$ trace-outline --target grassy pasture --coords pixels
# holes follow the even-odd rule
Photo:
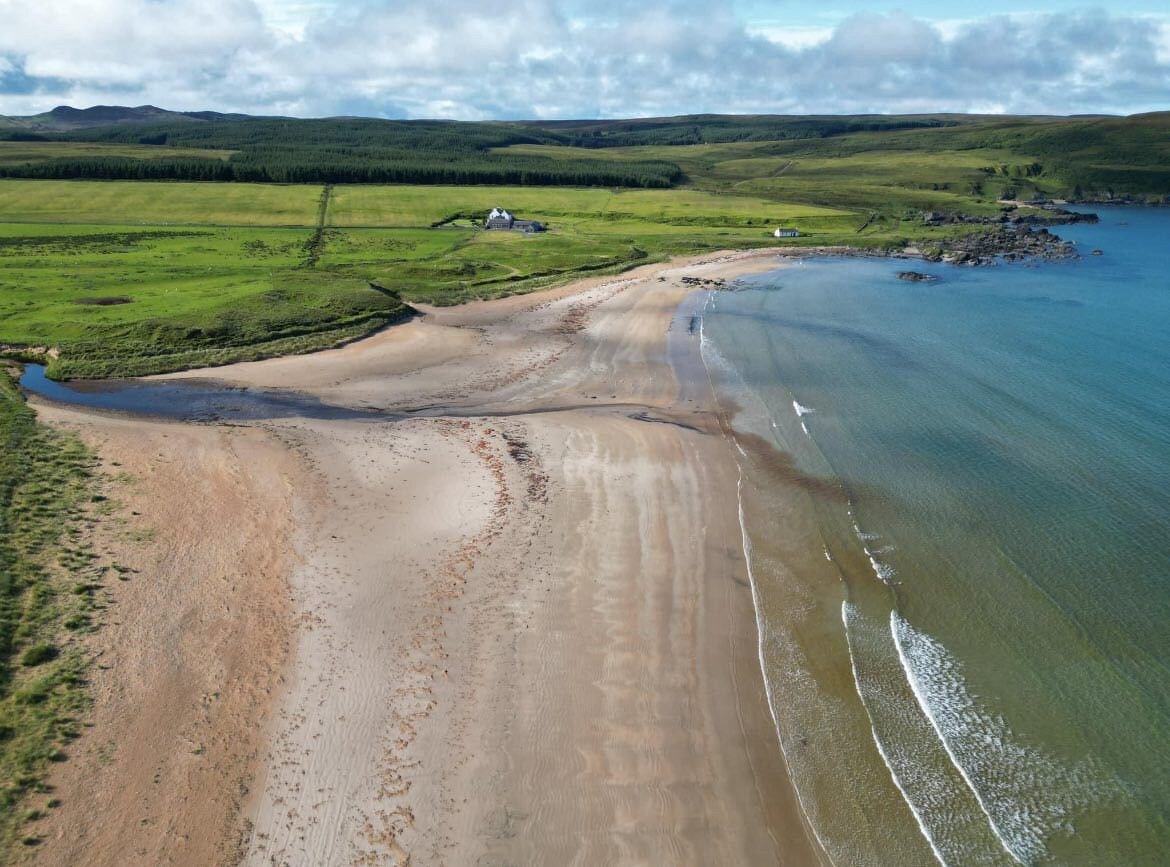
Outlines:
[[[581,274],[618,270],[649,259],[722,248],[759,246],[773,243],[770,232],[778,224],[796,224],[810,234],[805,243],[858,242],[854,234],[866,217],[853,212],[698,190],[624,190],[522,187],[338,186],[331,196],[321,264],[326,267],[362,269],[380,284],[400,292],[405,299],[447,304],[531,289]],[[551,231],[535,236],[478,230],[478,221],[494,205],[503,205],[519,215],[547,222]],[[461,218],[435,229],[418,229],[457,217]]]
[[[594,237],[568,232],[552,232],[534,237],[517,233],[464,230],[446,233],[449,239],[447,249],[435,256],[370,264],[377,283],[397,291],[405,300],[447,304],[525,291],[583,274],[616,271],[647,258],[648,253],[625,239]]]
[[[843,210],[900,214],[908,210],[921,211],[937,210],[987,214],[997,209],[996,199],[1007,190],[1027,197],[1037,192],[1055,193],[1053,186],[1027,174],[1035,161],[1031,156],[1000,148],[975,148],[935,152],[919,146],[905,149],[858,149],[857,135],[851,136],[848,146],[824,143],[814,150],[808,142],[747,142],[666,147],[604,149],[599,153],[626,160],[633,151],[648,152],[645,158],[663,158],[670,153],[686,174],[687,183],[693,191],[735,193],[748,199],[817,204]],[[542,145],[517,145],[508,150],[564,156],[587,149],[558,148]],[[909,144],[921,145],[929,131],[905,132]],[[822,151],[836,147],[841,152],[826,156]]]
[[[112,157],[148,160],[182,158],[215,159],[226,161],[235,152],[222,149],[180,148],[151,145],[141,145],[86,142],[36,142],[0,141],[0,166],[33,163],[66,158],[91,158]]]
[[[178,225],[229,226],[315,226],[321,191],[318,185],[263,185],[118,181],[53,181],[0,179],[0,221],[81,224],[159,226]]]
[[[271,288],[273,270],[292,268],[304,259],[308,230],[203,229],[193,230],[171,229],[144,230],[140,227],[58,226],[56,234],[46,234],[47,227],[0,223],[0,316],[6,341],[26,342],[45,337],[54,342],[78,340],[112,325],[171,315],[184,315],[239,302],[243,296]],[[130,298],[126,304],[101,304],[103,298]]]
[[[362,186],[335,187],[329,210],[328,225],[339,227],[425,227],[457,215],[483,217],[495,206],[502,206],[521,216],[538,218],[537,213],[551,220],[570,214],[600,212],[614,193],[606,189],[478,186]]]
[[[789,221],[806,216],[843,216],[839,211],[807,205],[796,205],[749,196],[723,196],[703,191],[683,189],[661,190],[614,190],[593,188],[462,186],[359,186],[335,187],[329,211],[329,225],[339,227],[426,227],[456,215],[484,215],[497,204],[520,216],[577,226],[598,221],[626,218],[654,222],[741,224],[750,219],[764,223]]]
[[[367,281],[344,273],[333,273],[307,267],[310,229],[31,225],[0,223],[0,343],[59,346],[63,354],[51,367],[60,377],[148,373],[323,346],[367,332],[403,313],[402,302],[370,288]]]

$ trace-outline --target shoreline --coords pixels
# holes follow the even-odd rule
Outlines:
[[[670,325],[693,288],[681,279],[695,274],[724,279],[781,265],[774,248],[661,263],[528,295],[437,310],[341,349],[213,369],[217,379],[233,384],[294,388],[352,406],[438,405],[459,412],[375,426],[343,420],[280,419],[241,426],[275,442],[301,469],[285,514],[295,517],[296,566],[285,574],[294,602],[283,686],[269,694],[268,742],[244,812],[251,829],[243,862],[347,859],[367,864],[535,857],[809,863],[818,860],[808,826],[788,781],[760,666],[756,613],[744,559],[730,448],[712,422],[717,411],[669,358]],[[182,852],[187,844],[164,833],[162,851]],[[208,377],[200,370],[166,378]]]
[[[830,849],[816,827],[812,813],[797,783],[777,708],[779,699],[768,676],[766,631],[768,626],[764,611],[764,600],[753,564],[753,545],[745,502],[744,469],[749,454],[740,443],[740,437],[750,440],[752,451],[768,451],[773,448],[759,441],[748,432],[737,431],[732,423],[737,407],[730,393],[722,393],[704,351],[702,325],[700,321],[697,352],[717,415],[720,432],[727,444],[729,453],[736,469],[736,487],[735,498],[743,559],[751,594],[752,615],[756,632],[756,666],[775,740],[784,768],[787,784],[794,799],[805,833],[809,837],[811,854],[821,863],[832,865]],[[704,313],[707,305],[706,300],[699,315]]]

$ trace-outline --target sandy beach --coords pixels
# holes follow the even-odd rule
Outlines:
[[[756,628],[738,515],[736,464],[698,358],[698,339],[675,314],[695,286],[681,278],[722,279],[778,266],[775,253],[726,254],[662,264],[525,296],[435,310],[339,350],[174,375],[305,392],[331,404],[406,412],[405,421],[285,419],[237,425],[163,424],[37,404],[43,419],[78,429],[121,482],[119,554],[137,572],[113,593],[107,625],[93,640],[98,659],[92,726],[53,778],[64,804],[45,824],[44,863],[137,864],[820,864],[786,775],[759,671]]]

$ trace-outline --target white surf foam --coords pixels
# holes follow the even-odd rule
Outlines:
[[[834,865],[831,849],[821,836],[805,798],[796,782],[792,763],[785,747],[783,735],[777,711],[776,696],[766,663],[766,649],[769,635],[752,561],[751,543],[746,526],[743,492],[744,473],[742,464],[737,459],[737,504],[743,554],[751,594],[757,634],[757,655],[769,710],[781,755],[787,769],[806,826],[812,834],[830,866]],[[707,339],[704,328],[704,319],[701,315],[698,328],[700,357],[708,376],[708,380],[714,389],[713,365],[726,373],[736,374],[735,370],[722,356],[718,349]],[[716,293],[711,292],[703,308],[703,313],[714,306]],[[746,453],[732,436],[732,441],[740,455],[746,459]]]
[[[896,570],[890,565],[878,559],[875,552],[863,545],[864,554],[865,553],[877,578],[887,585],[893,586],[897,575]]]
[[[893,586],[897,573],[893,566],[880,560],[878,555],[890,553],[894,550],[893,546],[887,545],[875,549],[870,547],[869,543],[881,538],[879,534],[863,531],[857,521],[851,505],[847,511],[856,536],[862,543],[862,548],[868,559],[876,577],[887,585]]]
[[[896,612],[891,612],[890,627],[901,664],[915,697],[955,767],[971,791],[1005,851],[1019,864],[1031,864],[1045,857],[1047,839],[1057,833],[1071,833],[1071,817],[1077,809],[1111,796],[1117,788],[1087,761],[1067,767],[1036,748],[1020,742],[1002,717],[986,711],[969,691],[960,664],[938,641],[913,627]]]
[[[848,652],[855,685],[870,722],[871,732],[876,748],[896,787],[909,808],[922,834],[939,864],[948,867],[948,863],[940,849],[920,808],[911,797],[897,771],[876,728],[867,703],[864,698],[865,692],[859,673],[852,642],[851,620],[856,614],[856,608],[845,599],[842,603],[841,614],[846,634]]]
[[[856,536],[863,542],[871,541],[880,538],[878,534],[865,531],[862,530],[856,519],[852,506],[846,509],[851,521],[851,524]]]
[[[807,415],[814,413],[815,409],[801,405],[798,401],[794,399],[792,405],[797,416],[802,418]]]
[[[757,583],[752,564],[751,544],[746,525],[743,495],[743,468],[737,463],[737,495],[738,515],[744,559],[751,592],[757,631],[757,653],[768,705],[782,756],[806,825],[810,829],[822,852],[832,865],[831,850],[822,839],[799,787],[795,782],[789,757],[785,748],[783,735],[776,709],[776,699],[766,664],[765,654],[767,625],[764,617]]]

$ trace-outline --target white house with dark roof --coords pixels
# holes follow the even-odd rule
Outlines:
[[[488,216],[485,225],[489,229],[511,229],[515,221],[514,217],[507,211],[498,207],[494,207]]]
[[[540,222],[533,220],[520,220],[504,209],[495,206],[489,214],[485,222],[485,229],[492,229],[521,231],[527,233],[543,232],[545,228]]]

